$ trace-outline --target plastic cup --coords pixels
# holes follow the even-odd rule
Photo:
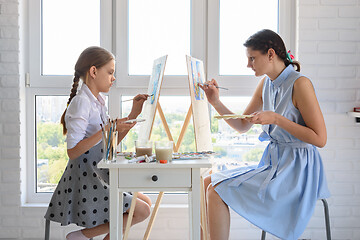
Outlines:
[[[156,158],[157,162],[160,162],[160,160],[167,160],[167,162],[171,162],[172,161],[173,147],[173,141],[156,141],[155,144],[155,150]]]
[[[148,156],[152,156],[153,145],[152,141],[140,140],[136,140],[135,143],[135,147],[136,157],[147,155]]]

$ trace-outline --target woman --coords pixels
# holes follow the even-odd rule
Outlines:
[[[297,239],[303,232],[313,212],[317,199],[326,198],[330,195],[327,186],[321,158],[316,147],[324,147],[327,139],[325,123],[311,81],[306,77],[300,74],[300,63],[292,61],[281,38],[276,32],[264,29],[251,36],[245,43],[249,67],[255,72],[255,76],[266,75],[259,83],[251,100],[243,114],[252,116],[244,119],[230,119],[225,121],[233,128],[240,133],[248,131],[253,124],[261,124],[263,131],[258,139],[262,141],[266,140],[270,141],[259,164],[250,168],[240,168],[214,173],[204,180],[207,187],[207,206],[210,235],[212,240],[228,239],[230,226],[229,206],[236,212],[258,227],[282,239]],[[209,102],[220,115],[233,113],[220,101],[217,81],[213,80],[201,86],[205,92]]]

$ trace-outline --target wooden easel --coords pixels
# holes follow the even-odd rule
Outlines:
[[[192,114],[192,106],[191,104],[187,113],[176,144],[175,143],[171,133],[163,111],[159,102],[158,101],[156,108],[160,118],[165,130],[167,136],[169,140],[174,142],[173,148],[174,152],[178,152],[186,132],[187,128],[189,125]],[[200,186],[201,192],[201,219],[203,238],[204,240],[208,240],[207,227],[206,207],[203,180],[201,176],[201,188]],[[143,240],[148,240],[157,215],[160,204],[164,195],[164,192],[159,192],[155,205],[153,210],[146,230],[144,235]],[[134,195],[131,205],[128,219],[124,233],[124,240],[126,240],[128,235],[131,224],[132,215],[134,211],[136,200],[135,196],[137,196],[137,191]],[[152,127],[154,126],[151,126],[150,135],[151,137]]]
[[[191,104],[185,118],[179,137],[176,143],[176,145],[174,141],[168,125],[164,114],[160,104],[158,101],[157,104],[156,109],[159,114],[159,116],[163,125],[167,136],[169,140],[169,141],[173,141],[174,144],[173,149],[174,152],[178,152],[179,149],[185,134],[187,128],[189,124],[192,113],[192,111]],[[151,231],[158,211],[160,204],[164,195],[164,192],[159,192],[159,194],[149,221],[143,240],[148,240]],[[151,136],[152,128],[154,126],[151,126],[150,136]]]
[[[192,102],[187,113],[180,133],[177,142],[175,144],[164,114],[159,102],[158,100],[156,106],[155,113],[158,112],[162,123],[164,127],[168,139],[174,143],[173,148],[173,152],[178,152],[182,142],[185,135],[186,130],[190,122],[191,116],[196,113],[198,115],[194,116],[194,126],[196,147],[197,151],[201,151],[208,150],[209,146],[212,148],[210,132],[208,132],[204,135],[199,133],[203,133],[201,129],[206,129],[206,127],[210,129],[208,125],[202,124],[206,119],[206,111],[208,115],[208,110],[204,109],[204,105],[202,105],[195,101],[195,97],[192,88],[192,81],[189,73],[189,84],[190,94]],[[207,226],[206,205],[205,192],[203,179],[201,176],[201,184],[200,188],[201,194],[201,202],[200,206],[201,216],[201,224],[203,240],[209,239],[208,235]],[[160,192],[157,199],[144,236],[143,240],[148,240],[151,231],[162,199],[165,192]],[[193,59],[198,60],[189,56],[185,56],[187,60],[188,74],[190,69],[190,61]],[[131,221],[127,223],[125,233],[129,231]],[[153,126],[153,122],[152,122],[148,139],[150,140],[152,130]],[[135,204],[131,204],[130,210],[129,214],[133,212],[133,208],[135,208]],[[208,141],[203,142],[203,138],[208,139]],[[203,71],[203,64],[201,61],[202,73]],[[201,118],[201,122],[199,125],[199,115]],[[126,240],[125,236],[127,236],[127,233],[124,237],[124,240]],[[199,136],[196,135],[198,131]]]

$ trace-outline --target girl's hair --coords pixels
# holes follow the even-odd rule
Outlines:
[[[76,94],[79,83],[80,77],[85,84],[88,78],[89,70],[93,65],[97,68],[100,68],[105,65],[112,60],[114,60],[114,56],[110,52],[103,48],[95,46],[93,46],[85,49],[80,55],[75,65],[75,71],[74,76],[73,83],[69,99],[68,98],[67,106],[68,106],[73,98]],[[67,108],[66,108],[61,118],[61,123],[63,126],[63,133],[64,135],[68,132],[65,123],[65,116]]]
[[[285,45],[281,37],[275,32],[271,30],[267,29],[263,29],[254,34],[248,38],[244,44],[245,47],[248,47],[254,50],[258,50],[262,52],[264,54],[266,54],[270,48],[274,49],[275,53],[282,59],[285,64],[286,67],[290,64],[297,66],[296,67],[296,71],[300,72],[300,63],[297,61],[290,61],[287,56],[288,53],[287,53]]]

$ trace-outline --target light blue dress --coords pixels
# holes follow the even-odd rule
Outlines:
[[[262,125],[263,131],[259,137],[261,141],[270,141],[264,152],[261,160],[257,166],[227,170],[220,172],[211,175],[212,185],[218,184],[215,189],[224,202],[236,212],[256,226],[282,239],[290,240],[297,239],[304,231],[313,213],[317,199],[330,197],[320,154],[315,146],[304,142],[293,136],[283,129],[276,125]],[[293,87],[295,80],[302,76],[290,65],[272,82],[267,76],[264,82],[262,95],[263,99],[263,110],[273,111],[301,125],[306,125],[298,109],[293,105],[292,98]]]

